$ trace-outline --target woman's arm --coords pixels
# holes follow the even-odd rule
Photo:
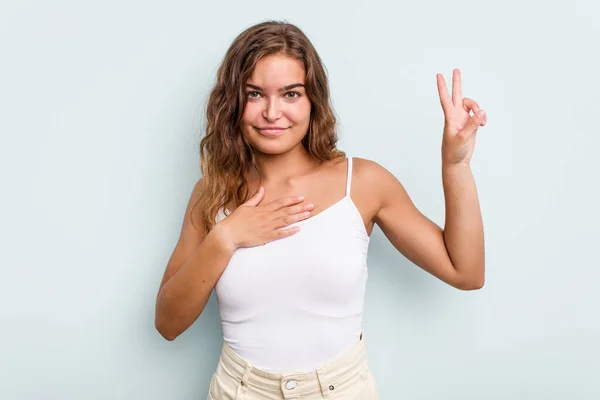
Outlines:
[[[202,222],[197,230],[191,223],[191,209],[199,197],[199,182],[195,185],[186,210],[180,237],[167,265],[156,300],[155,327],[166,340],[173,340],[191,326],[203,310],[213,289],[226,267],[234,251],[234,247],[220,233],[220,229],[216,225],[208,234],[204,236]]]
[[[381,229],[392,245],[413,263],[434,276],[454,287],[464,290],[480,289],[483,284],[483,253],[481,221],[478,208],[473,210],[472,205],[477,202],[474,186],[469,185],[469,172],[450,170],[444,179],[444,186],[446,190],[446,205],[451,215],[447,216],[445,231],[421,213],[415,206],[401,183],[387,170],[375,162],[364,160],[362,164],[371,186],[378,197],[380,206],[373,220]]]
[[[484,126],[487,122],[487,115],[474,100],[462,97],[462,79],[460,70],[454,68],[452,80],[452,94],[448,92],[443,74],[436,74],[437,86],[445,121],[442,144],[442,175],[445,198],[446,221],[444,230],[421,214],[412,203],[403,187],[390,173],[375,164],[371,167],[374,178],[378,183],[380,198],[380,207],[375,219],[393,245],[410,260],[435,276],[457,288],[466,290],[482,288],[484,281],[485,260],[483,227],[476,187],[470,167],[470,163],[474,150],[475,140],[479,126]]]
[[[479,202],[475,183],[471,169],[467,163],[442,167],[442,176],[445,199],[445,206],[446,214],[445,218],[444,237],[445,244],[453,264],[459,275],[463,276],[470,286],[475,289],[480,288],[484,285],[485,254],[484,247],[484,234],[483,225]]]

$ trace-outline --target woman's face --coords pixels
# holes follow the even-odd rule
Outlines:
[[[246,85],[247,104],[244,111],[241,127],[242,133],[254,149],[266,154],[282,154],[300,145],[309,128],[311,105],[305,90],[305,72],[300,61],[283,55],[271,55],[263,58],[258,62]]]

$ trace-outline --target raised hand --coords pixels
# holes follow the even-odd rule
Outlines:
[[[305,199],[301,196],[279,198],[267,204],[260,204],[264,196],[264,187],[261,186],[257,192],[248,200],[237,208],[234,212],[218,224],[225,237],[234,248],[245,247],[252,247],[265,244],[274,240],[290,236],[298,232],[300,228],[296,227],[281,229],[293,223],[310,217],[310,211],[315,208],[312,203],[302,204]]]
[[[484,126],[487,122],[487,115],[474,100],[462,97],[461,73],[459,69],[454,69],[452,83],[452,98],[448,92],[445,80],[442,74],[437,74],[437,85],[441,104],[444,114],[445,122],[442,145],[442,160],[444,164],[469,164],[474,150],[476,134],[479,126]],[[471,110],[474,115],[470,115]]]

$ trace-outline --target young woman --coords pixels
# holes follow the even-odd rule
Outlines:
[[[288,23],[266,22],[247,29],[236,38],[224,58],[208,103],[206,134],[200,145],[202,177],[194,187],[185,215],[181,235],[166,268],[156,302],[156,328],[167,340],[173,340],[190,326],[202,312],[214,288],[217,296],[224,338],[222,354],[210,384],[209,399],[378,399],[376,386],[368,365],[362,331],[362,317],[367,271],[367,252],[372,229],[376,223],[395,247],[412,262],[443,281],[462,290],[478,289],[484,284],[484,247],[483,230],[475,184],[469,165],[478,128],[487,119],[475,101],[462,97],[459,70],[454,71],[451,97],[441,74],[436,76],[445,122],[442,147],[443,186],[446,200],[446,222],[443,230],[417,210],[397,178],[375,162],[347,156],[336,148],[335,118],[330,104],[328,82],[324,67],[314,47],[300,29]]]

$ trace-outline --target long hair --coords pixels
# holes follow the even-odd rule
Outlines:
[[[236,208],[246,201],[249,189],[245,177],[253,165],[259,171],[251,146],[241,133],[240,125],[246,105],[245,86],[259,60],[266,56],[279,54],[295,58],[301,62],[306,76],[305,83],[306,92],[311,104],[311,112],[308,132],[302,140],[302,144],[309,154],[320,162],[346,155],[337,148],[336,119],[330,101],[328,80],[325,68],[317,52],[305,34],[297,27],[289,23],[276,21],[267,21],[250,27],[237,36],[228,50],[217,72],[216,82],[210,94],[206,109],[206,133],[200,143],[200,164],[202,176],[199,189],[200,195],[192,210],[197,206],[206,233],[214,227],[219,210],[232,203]]]

